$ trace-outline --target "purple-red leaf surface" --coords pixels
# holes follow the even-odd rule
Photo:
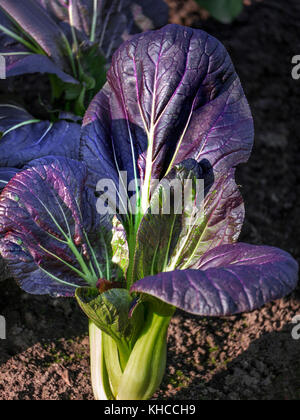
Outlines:
[[[28,121],[34,120],[34,117],[30,114],[22,107],[14,103],[10,103],[0,102],[0,131],[2,134],[9,130],[13,127],[25,122]]]
[[[94,186],[104,173],[111,173],[112,178],[117,177],[119,170],[126,170],[132,179],[136,171],[148,189],[151,178],[161,179],[176,164],[191,157],[199,161],[208,160],[214,170],[215,178],[249,158],[253,142],[253,123],[250,110],[238,77],[229,56],[221,43],[213,37],[202,31],[175,25],[169,25],[160,30],[141,34],[123,44],[113,56],[112,65],[108,73],[108,82],[104,89],[96,96],[85,117],[82,140],[81,153],[89,168],[90,183]]]
[[[19,172],[18,169],[14,168],[0,168],[0,193],[2,190],[13,177]]]
[[[296,287],[298,280],[298,264],[289,254],[279,249],[265,246],[255,246],[241,243],[233,245],[226,245],[216,248],[205,254],[199,262],[199,268],[195,270],[186,270],[161,273],[155,276],[147,277],[137,282],[132,286],[131,291],[148,294],[190,313],[206,316],[224,316],[253,310],[262,306],[267,302],[278,299],[288,294]]]
[[[26,164],[32,160],[50,155],[67,157],[73,159],[78,159],[79,155],[80,128],[79,124],[61,120],[54,123],[47,121],[43,121],[27,124],[8,132],[1,138],[0,145],[0,167],[12,167],[21,168]],[[22,114],[21,109],[0,107],[0,131],[4,132],[21,123],[25,123],[34,119],[26,111]],[[14,113],[17,113],[14,119]]]
[[[4,189],[0,197],[0,253],[5,260],[13,276],[24,290],[33,294],[49,294],[57,296],[73,296],[77,286],[96,285],[97,279],[103,277],[101,266],[103,262],[99,237],[99,230],[95,229],[95,222],[94,204],[90,207],[85,188],[86,170],[84,165],[77,161],[66,159],[45,158],[31,163],[31,167],[17,174]]]

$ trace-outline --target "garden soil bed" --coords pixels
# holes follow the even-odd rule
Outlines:
[[[300,261],[300,82],[291,78],[291,57],[300,53],[300,5],[298,0],[285,1],[265,0],[246,8],[241,17],[231,25],[225,26],[211,19],[202,21],[193,1],[167,0],[171,7],[171,20],[206,30],[223,42],[231,54],[253,112],[256,132],[256,143],[250,162],[238,169],[238,179],[246,202],[247,216],[241,240],[256,244],[267,244],[280,247],[290,252]],[[300,400],[300,340],[293,340],[291,334],[293,327],[292,318],[300,312],[300,288],[291,295],[252,313],[223,319],[204,319],[177,312],[170,326],[168,344],[168,369],[161,389],[154,397],[161,399],[184,399],[207,400],[225,399]],[[89,352],[86,319],[73,301],[30,296],[20,291],[12,279],[0,282],[0,313],[7,319],[7,340],[0,340],[0,399],[47,399],[60,400],[93,399],[89,375]]]

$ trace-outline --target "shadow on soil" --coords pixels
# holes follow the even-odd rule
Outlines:
[[[300,340],[293,340],[290,335],[294,325],[289,324],[280,332],[265,333],[262,337],[251,344],[248,350],[243,353],[227,365],[227,369],[214,375],[210,382],[204,384],[211,390],[220,391],[221,395],[230,387],[230,391],[224,399],[239,399],[288,400],[300,400],[300,363],[299,358]],[[188,388],[177,393],[175,398],[180,400],[187,398]],[[194,393],[198,386],[196,378],[190,385]],[[202,396],[200,387],[197,399],[211,399],[210,397]],[[272,365],[273,374],[270,377],[267,367]],[[276,362],[276,367],[277,375],[274,375],[274,365]],[[260,356],[263,354],[264,363],[260,362]],[[258,372],[261,365],[262,372]]]

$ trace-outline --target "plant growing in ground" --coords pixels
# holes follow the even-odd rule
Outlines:
[[[273,247],[249,245],[237,242],[244,220],[243,200],[234,179],[235,167],[249,158],[253,142],[253,122],[247,101],[231,61],[224,47],[214,38],[202,31],[169,24],[161,30],[144,33],[123,44],[114,55],[106,84],[91,103],[84,120],[80,146],[81,162],[66,158],[49,156],[31,162],[7,184],[0,197],[0,251],[21,288],[30,293],[65,297],[75,295],[80,306],[89,318],[92,382],[96,399],[149,399],[160,385],[165,371],[167,346],[167,328],[176,308],[201,316],[224,316],[252,310],[291,292],[298,282],[298,264],[288,253]]]

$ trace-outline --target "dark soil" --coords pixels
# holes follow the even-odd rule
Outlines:
[[[300,261],[300,185],[300,82],[291,78],[291,58],[300,53],[300,4],[298,0],[265,0],[246,8],[242,15],[231,25],[222,25],[212,19],[204,20],[193,1],[167,0],[171,7],[171,20],[176,23],[187,24],[207,31],[222,41],[230,52],[253,112],[256,131],[256,143],[250,163],[239,168],[238,177],[246,203],[247,217],[241,240],[252,243],[278,246],[290,252]],[[171,324],[169,331],[168,368],[162,387],[155,397],[161,399],[223,399],[300,400],[300,340],[292,340],[292,318],[300,312],[300,287],[292,295],[252,313],[223,319],[207,319],[191,316],[178,311]],[[7,318],[7,340],[0,341],[0,399],[93,399],[90,383],[87,329],[87,322],[73,300],[56,300],[46,297],[31,297],[20,291],[13,281],[0,282],[0,314]]]

